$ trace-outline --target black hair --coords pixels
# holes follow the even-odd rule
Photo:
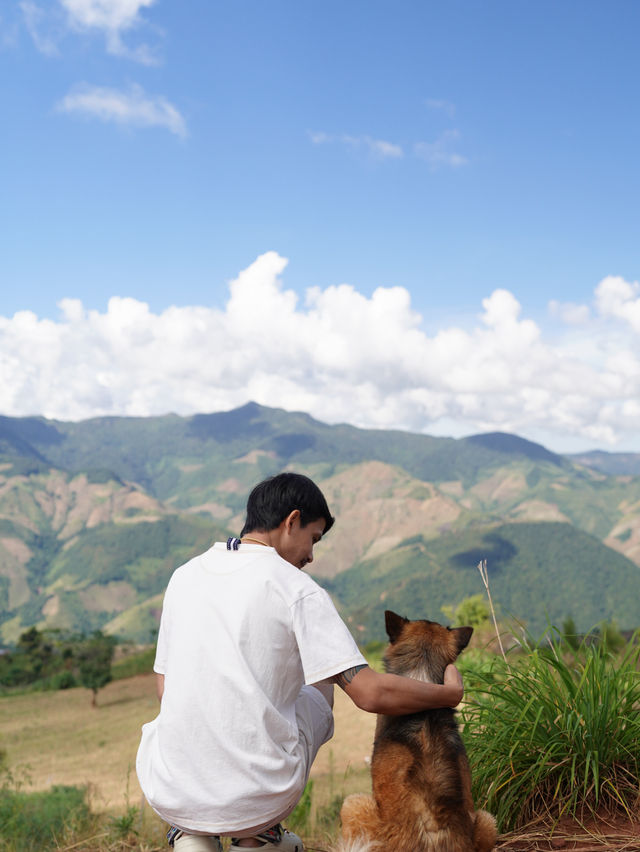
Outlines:
[[[285,472],[266,479],[254,487],[248,498],[246,520],[240,536],[253,531],[267,532],[278,527],[293,510],[299,510],[301,526],[323,518],[325,522],[324,535],[329,531],[335,520],[330,513],[326,499],[316,484],[309,478],[301,474]]]

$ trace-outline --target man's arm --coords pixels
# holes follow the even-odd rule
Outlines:
[[[422,711],[427,709],[450,708],[457,706],[462,699],[464,690],[461,676],[455,666],[451,665],[446,667],[443,684],[434,684],[388,673],[379,673],[367,666],[358,666],[341,673],[334,678],[336,682],[359,708],[369,712],[390,715],[403,715]]]
[[[164,674],[156,673],[156,689],[158,700],[161,701],[163,696],[164,688]]]

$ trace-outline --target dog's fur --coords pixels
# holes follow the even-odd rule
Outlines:
[[[341,811],[342,831],[341,852],[364,852],[378,849],[385,852],[489,852],[496,843],[495,819],[488,812],[474,810],[468,761],[452,708],[429,710],[406,716],[378,716],[371,766],[373,796],[358,794],[346,797]],[[473,631],[471,627],[448,628],[426,620],[410,621],[388,610],[384,615],[390,643],[384,655],[386,671],[435,683],[442,683],[445,669],[467,645]]]

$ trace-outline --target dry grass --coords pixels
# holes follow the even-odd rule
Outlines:
[[[94,809],[120,812],[130,804],[138,805],[142,798],[135,772],[135,758],[142,724],[154,717],[157,712],[154,675],[144,675],[111,683],[99,693],[97,710],[90,707],[91,692],[84,688],[0,698],[0,747],[6,749],[10,768],[28,766],[33,789],[47,789],[51,784],[90,785]],[[314,795],[320,805],[342,793],[368,789],[369,775],[365,759],[370,755],[376,716],[358,711],[340,689],[336,691],[336,732],[334,738],[322,748],[313,769]]]
[[[9,766],[13,769],[26,766],[34,789],[45,789],[53,784],[90,785],[96,808],[116,810],[126,806],[128,792],[131,802],[137,802],[140,792],[135,775],[135,758],[141,725],[155,715],[157,704],[153,689],[153,675],[112,682],[98,694],[98,708],[91,709],[91,691],[80,688],[55,692],[34,693],[0,698],[0,745],[6,750]]]

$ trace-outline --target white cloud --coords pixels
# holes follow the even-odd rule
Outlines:
[[[19,4],[25,25],[37,49],[42,53],[48,56],[59,56],[58,41],[55,31],[51,26],[48,13],[39,6],[32,0],[23,0]]]
[[[432,169],[434,170],[444,166],[457,168],[468,164],[468,159],[452,149],[460,139],[460,133],[456,130],[446,130],[433,142],[419,142],[414,145],[414,154],[419,158],[427,162]]]
[[[184,118],[176,108],[162,96],[147,96],[140,86],[133,85],[127,92],[109,88],[80,85],[70,92],[56,105],[59,111],[67,113],[78,113],[97,118],[103,121],[138,127],[163,127],[183,139],[188,135]]]
[[[105,311],[87,310],[78,299],[61,300],[58,320],[40,319],[28,310],[0,320],[0,394],[5,415],[40,414],[65,420],[110,414],[146,416],[174,411],[184,414],[228,409],[252,400],[268,406],[305,411],[322,420],[382,428],[403,428],[435,434],[463,434],[501,429],[553,444],[633,445],[640,430],[640,340],[635,332],[620,346],[619,331],[629,320],[617,315],[619,306],[638,299],[636,286],[606,278],[595,290],[608,317],[590,320],[589,334],[576,341],[576,327],[569,325],[552,339],[525,312],[511,291],[497,290],[485,298],[475,328],[444,327],[431,337],[423,331],[422,318],[412,309],[409,291],[402,287],[378,288],[369,298],[348,284],[309,288],[302,299],[281,284],[287,261],[273,251],[260,256],[230,284],[227,305],[219,309],[198,306],[172,307],[154,314],[146,303],[129,298],[112,297]]]
[[[402,146],[385,140],[375,139],[367,135],[356,136],[345,134],[333,135],[320,131],[310,131],[309,136],[312,142],[317,145],[324,144],[338,143],[352,150],[363,150],[376,159],[395,159],[402,158],[404,154]]]
[[[629,325],[634,332],[640,332],[640,285],[637,281],[631,283],[618,276],[608,276],[600,282],[596,290],[596,306],[600,314],[605,317],[613,317],[621,320]]]
[[[568,302],[564,303],[555,300],[551,300],[548,305],[550,315],[559,319],[563,322],[569,325],[581,326],[587,324],[591,315],[590,310],[588,306]]]
[[[399,144],[383,140],[375,139],[367,135],[354,136],[347,134],[330,134],[323,131],[309,131],[308,135],[312,143],[316,145],[338,144],[353,151],[363,151],[376,159],[399,159],[405,156],[405,149]],[[428,163],[433,171],[443,167],[457,168],[468,164],[468,159],[454,150],[460,138],[459,131],[452,129],[444,131],[434,142],[417,142],[413,144],[413,152],[414,156]]]
[[[107,31],[122,31],[137,25],[140,21],[140,10],[153,5],[156,0],[59,0],[61,5],[67,12],[71,21],[75,26],[101,29]]]
[[[147,23],[140,12],[154,4],[155,0],[59,0],[40,4],[34,0],[20,0],[19,7],[25,25],[37,49],[46,55],[55,56],[60,54],[59,44],[69,32],[82,33],[95,32],[104,37],[107,50],[110,54],[131,59],[147,65],[157,64],[158,60],[154,49],[144,42],[132,47],[124,42],[123,35],[134,29],[144,27]]]
[[[152,49],[144,43],[132,48],[124,44],[122,36],[124,32],[140,26],[143,22],[140,11],[153,5],[156,0],[58,0],[67,14],[70,26],[76,30],[93,30],[101,32],[105,38],[107,51],[112,54],[126,57],[145,64],[156,64],[157,60]]]

